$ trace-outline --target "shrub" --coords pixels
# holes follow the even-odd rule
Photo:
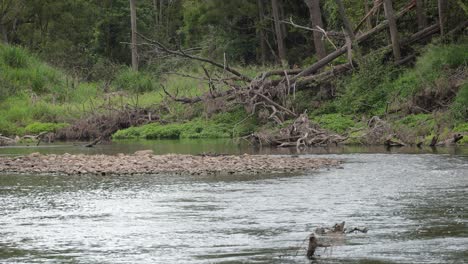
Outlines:
[[[137,71],[133,71],[132,69],[127,67],[120,71],[114,80],[113,84],[117,90],[122,90],[129,91],[133,93],[139,94],[150,91],[155,90],[156,86],[156,82],[149,74],[142,72]]]
[[[343,114],[324,114],[326,115],[316,116],[318,117],[313,117],[312,120],[316,122],[322,127],[329,130],[342,134],[343,133],[348,129],[352,127],[355,127],[356,124],[351,117],[342,115]]]
[[[339,97],[335,103],[336,109],[340,112],[345,114],[370,112],[375,114],[376,111],[385,107],[387,100],[387,84],[390,80],[394,71],[393,67],[382,63],[382,54],[374,53],[362,59],[359,70],[350,77],[343,79],[338,85]]]
[[[2,53],[1,58],[4,63],[10,67],[15,68],[24,68],[28,67],[28,58],[30,55],[23,49],[18,47],[12,46],[2,46],[0,49],[1,55]]]
[[[42,132],[56,132],[57,130],[65,127],[69,125],[68,124],[62,123],[47,123],[35,122],[31,124],[30,124],[25,127],[25,132],[28,133],[34,134],[38,134]]]
[[[456,121],[465,121],[465,123],[468,119],[468,82],[463,85],[462,86],[458,92],[456,97],[452,105],[451,106],[451,112]]]

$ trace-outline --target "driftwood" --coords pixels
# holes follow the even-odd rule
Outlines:
[[[271,133],[260,132],[252,134],[244,138],[255,145],[268,145],[280,147],[294,147],[298,148],[314,146],[319,146],[333,144],[337,144],[347,139],[347,137],[337,134],[331,132],[321,128],[316,124],[311,122],[306,114],[302,114],[290,125],[287,127]]]
[[[16,140],[15,139],[0,135],[0,146],[9,145],[15,144],[18,141]]]
[[[316,235],[320,236],[329,235],[341,235],[350,234],[356,232],[367,233],[369,228],[365,227],[361,228],[356,227],[349,229],[345,228],[345,223],[344,221],[340,223],[336,223],[332,228],[324,227],[320,227],[315,229],[313,233],[309,235],[309,242],[307,251],[306,255],[308,259],[313,259],[315,255],[315,252],[318,247],[329,247],[333,245],[331,243],[327,243],[327,244],[320,242]]]
[[[237,104],[242,104],[250,115],[255,115],[262,120],[269,120],[281,125],[285,120],[296,118],[296,126],[300,115],[295,112],[291,98],[295,98],[296,90],[307,89],[329,82],[338,76],[360,66],[350,58],[349,62],[345,64],[334,66],[329,70],[323,71],[324,67],[329,66],[331,62],[347,52],[351,53],[353,45],[359,45],[373,36],[389,27],[389,20],[384,20],[366,32],[361,33],[356,31],[362,23],[354,30],[349,27],[347,35],[354,35],[352,46],[350,41],[313,64],[300,69],[276,69],[258,74],[255,78],[251,78],[228,65],[226,61],[220,62],[192,54],[194,49],[186,50],[172,49],[155,40],[139,34],[142,39],[147,42],[141,45],[148,45],[155,48],[155,51],[209,64],[218,70],[218,74],[209,72],[203,67],[206,77],[202,79],[209,84],[209,91],[202,95],[191,98],[187,97],[180,97],[173,91],[169,91],[163,86],[164,93],[174,101],[186,104],[203,102],[208,105],[220,105],[219,102],[223,102],[220,107]],[[288,130],[279,131],[279,135],[271,135],[259,133],[250,136],[250,140],[255,141],[261,145],[265,144],[280,146],[294,146],[298,147],[331,144],[337,144],[347,138],[344,136],[331,133],[312,125],[307,128],[305,124],[302,131],[298,131],[292,127]],[[436,24],[425,28],[404,39],[399,42],[402,48],[417,42],[424,40],[440,31],[440,25]],[[410,0],[407,5],[393,16],[396,22],[415,7],[415,0]],[[291,20],[288,24],[307,30],[320,31],[326,37],[333,36],[333,32],[328,32],[320,28],[309,28],[297,25]],[[383,1],[376,1],[374,7],[368,12],[361,22],[365,20],[376,12],[382,5]],[[414,55],[410,55],[394,63],[398,65],[410,62],[414,59]],[[381,48],[388,51],[392,50],[392,44]],[[381,142],[388,133],[379,136],[379,141]],[[389,145],[395,145],[394,142],[388,141]],[[344,34],[340,33],[338,37],[342,38]],[[223,88],[217,90],[218,86]]]
[[[452,135],[452,137],[440,142],[436,143],[435,146],[445,146],[454,145],[464,137],[463,135],[459,133],[456,133]]]
[[[386,140],[384,141],[384,145],[388,146],[389,147],[399,147],[407,145],[401,141],[402,140],[397,139],[395,134],[390,134],[392,135],[387,136]]]
[[[84,145],[84,147],[89,147],[87,148],[93,147],[102,141],[102,136],[101,136],[97,138],[96,139],[89,143]]]
[[[318,247],[329,247],[330,245],[323,244],[318,242],[318,240],[313,233],[309,236],[309,240],[308,247],[306,255],[308,259],[313,259],[315,255],[315,252]]]

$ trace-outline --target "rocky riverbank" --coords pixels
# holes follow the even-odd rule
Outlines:
[[[174,154],[162,155],[155,155],[150,151],[138,151],[131,155],[118,154],[114,156],[108,155],[72,155],[68,154],[58,155],[42,155],[38,153],[34,153],[27,156],[5,157],[0,157],[0,172],[6,173],[61,174],[89,174],[96,175],[119,174],[127,175],[138,174],[153,174],[168,173],[198,175],[203,174],[248,174],[271,173],[292,173],[339,166],[341,162],[337,160],[322,158],[283,156],[261,155],[178,155]]]

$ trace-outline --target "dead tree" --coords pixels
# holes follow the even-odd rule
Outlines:
[[[332,134],[304,121],[308,116],[299,114],[295,111],[291,101],[297,90],[310,88],[329,81],[338,75],[353,69],[350,63],[334,66],[329,70],[318,73],[317,72],[350,49],[348,45],[344,45],[313,64],[303,69],[294,69],[290,70],[280,69],[263,72],[252,78],[229,66],[227,62],[219,62],[194,54],[194,49],[183,50],[170,48],[155,40],[151,40],[143,35],[138,35],[147,42],[142,44],[153,47],[154,51],[177,56],[209,64],[218,69],[218,73],[210,74],[205,70],[207,77],[203,78],[210,86],[210,91],[193,98],[179,97],[176,92],[163,89],[170,99],[183,103],[193,103],[202,102],[209,103],[215,100],[222,100],[224,107],[229,103],[243,105],[249,114],[281,124],[287,119],[293,118],[297,120],[292,127],[286,128],[277,135],[270,136],[259,134],[254,136],[259,143],[280,146],[294,146],[299,147],[316,145],[337,144],[346,139],[346,136]],[[425,39],[439,31],[438,23],[417,32],[398,44],[404,46]],[[361,43],[387,28],[390,24],[389,20],[384,20],[367,32],[354,34],[354,43]],[[414,1],[411,2],[394,16],[394,22],[416,6]],[[387,52],[391,52],[393,45],[380,48]],[[224,87],[221,89],[212,89],[213,86]],[[353,32],[350,24],[347,32]],[[373,9],[382,5],[377,2]],[[323,35],[330,33],[323,30]],[[402,63],[407,60],[397,60]]]
[[[392,0],[384,0],[384,6],[385,14],[389,24],[389,28],[391,37],[392,47],[395,60],[395,61],[399,61],[401,58],[401,54],[399,40],[399,35],[397,27],[396,21],[392,4]]]
[[[322,17],[319,0],[304,0],[304,1],[308,7],[309,11],[311,24],[313,29],[317,29],[321,28],[322,29],[324,28],[323,24]],[[318,30],[314,30],[313,33],[314,46],[318,59],[322,59],[326,56],[326,52],[324,42],[322,38],[322,34]]]
[[[351,26],[351,23],[346,15],[346,12],[342,0],[335,0],[336,3],[338,7],[341,18],[342,18],[346,33],[350,37],[351,41],[354,41],[355,37],[353,30]]]
[[[131,42],[132,64],[132,68],[134,71],[138,71],[138,59],[137,42],[137,38],[136,9],[136,0],[130,0],[130,7],[131,27]]]

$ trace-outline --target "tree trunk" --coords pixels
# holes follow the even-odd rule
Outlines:
[[[287,62],[285,46],[283,32],[280,21],[279,9],[278,0],[272,0],[272,10],[274,21],[275,31],[277,42],[278,50],[278,54],[282,65],[285,66],[288,64]]]
[[[264,65],[266,64],[266,52],[267,48],[265,32],[263,28],[264,24],[264,20],[265,14],[264,4],[263,0],[257,0],[258,9],[259,21],[260,26],[257,26],[257,30],[260,42],[260,60],[263,66]]]
[[[439,20],[440,30],[441,36],[444,36],[446,32],[446,27],[447,19],[446,15],[447,7],[447,1],[445,0],[438,0],[438,6]]]
[[[137,34],[136,13],[136,0],[130,0],[130,4],[131,22],[131,42],[132,62],[132,68],[134,71],[138,71],[138,62],[137,41]]]
[[[340,15],[342,18],[344,24],[345,30],[347,34],[351,39],[353,42],[355,38],[355,36],[351,24],[346,15],[345,9],[343,4],[342,0],[335,0],[336,4],[337,4],[339,9]]]
[[[393,52],[395,59],[395,61],[399,61],[401,58],[400,46],[399,41],[399,35],[397,27],[396,21],[392,4],[392,0],[384,0],[384,8],[385,14],[389,24],[389,27],[391,38]]]
[[[163,18],[163,10],[164,0],[159,0],[159,20],[160,24],[162,24]]]
[[[318,0],[304,0],[309,10],[310,18],[313,30],[314,28],[315,30],[317,26],[321,28],[323,28],[323,24],[321,11],[320,6],[320,1]],[[324,42],[322,38],[322,34],[321,33],[317,31],[313,31],[313,37],[315,49],[318,59],[322,59],[323,58],[327,55],[326,52]]]
[[[366,21],[367,28],[369,31],[372,27],[372,25],[371,16],[367,16],[368,12],[369,14],[370,9],[368,0],[364,0],[365,4]]]
[[[153,0],[153,5],[154,19],[155,27],[159,26],[158,25],[158,0]]]
[[[427,24],[427,20],[425,11],[424,6],[424,0],[416,0],[416,9],[417,17],[418,29],[420,30],[426,28]]]

